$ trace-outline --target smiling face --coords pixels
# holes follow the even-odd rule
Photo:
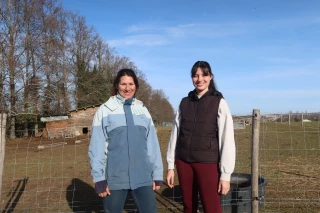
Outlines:
[[[133,97],[136,91],[136,86],[132,77],[125,75],[120,78],[120,81],[117,87],[118,87],[118,91],[121,96],[126,99],[129,99]]]
[[[195,87],[198,95],[202,96],[204,94],[208,91],[209,85],[212,78],[212,75],[208,74],[209,75],[205,75],[201,69],[202,68],[197,68],[197,70],[195,74],[192,77],[193,84]]]

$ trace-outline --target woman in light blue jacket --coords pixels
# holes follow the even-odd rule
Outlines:
[[[163,165],[158,140],[152,119],[147,109],[142,102],[135,98],[136,91],[139,87],[139,82],[133,70],[129,69],[122,69],[118,73],[113,83],[113,94],[106,103],[102,104],[95,114],[92,127],[92,135],[88,152],[90,160],[91,172],[95,186],[96,193],[103,198],[104,210],[109,213],[121,213],[126,199],[127,193],[130,192],[140,213],[152,213],[157,212],[156,200],[153,190],[159,190],[163,179]]]

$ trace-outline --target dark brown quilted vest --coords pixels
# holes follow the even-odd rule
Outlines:
[[[179,135],[177,142],[176,153],[177,158],[186,162],[213,163],[219,163],[219,152],[218,131],[217,120],[219,104],[222,97],[222,94],[210,90],[199,99],[196,95],[195,91],[191,91],[187,97],[183,98],[180,104],[181,119],[181,123]]]

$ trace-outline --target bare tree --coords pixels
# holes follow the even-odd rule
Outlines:
[[[40,39],[41,38],[42,26],[41,17],[43,4],[45,4],[45,1],[39,0],[35,0],[31,2],[32,11],[32,15],[30,15],[30,34],[29,45],[28,49],[30,56],[30,64],[32,72],[29,78],[29,91],[30,107],[30,111],[33,112],[34,128],[34,134],[38,134],[38,124],[39,106],[38,108],[39,102],[39,92],[41,85],[41,68],[42,66],[40,58],[41,54],[40,51],[42,43]]]
[[[151,107],[151,102],[152,88],[148,82],[147,81],[144,75],[140,74],[141,75],[138,75],[140,87],[137,93],[137,96],[139,100],[141,100],[148,109]]]
[[[17,95],[16,86],[19,82],[19,78],[21,77],[21,70],[22,68],[20,63],[21,57],[24,51],[23,41],[21,38],[24,28],[24,14],[22,2],[18,0],[1,0],[0,4],[1,8],[0,14],[2,21],[3,36],[4,38],[1,46],[4,58],[4,63],[6,63],[8,67],[9,81],[10,105],[10,109],[9,113],[10,119],[10,138],[13,139],[16,137],[15,132],[15,125],[17,112],[16,107]]]
[[[6,104],[5,95],[5,87],[4,85],[7,73],[6,71],[7,69],[5,67],[4,59],[2,51],[2,47],[1,49],[0,56],[0,110],[7,108]],[[0,33],[0,39],[2,38]],[[1,44],[1,40],[0,42]]]
[[[50,0],[0,0],[0,102],[0,108],[9,111],[10,138],[15,138],[16,130],[23,130],[22,136],[28,136],[28,122],[34,120],[35,134],[38,130],[38,120],[39,116],[59,115],[67,113],[70,109],[103,103],[109,98],[112,86],[112,82],[118,70],[125,68],[135,69],[140,82],[140,88],[137,95],[151,111],[155,119],[160,122],[167,120],[165,116],[171,114],[171,106],[162,90],[153,90],[142,71],[138,70],[134,62],[125,56],[121,56],[102,39],[93,27],[87,25],[85,18],[75,13],[63,10],[60,1]]]
[[[87,26],[85,18],[76,14],[71,14],[71,30],[72,36],[71,34],[72,41],[71,48],[71,52],[73,60],[73,72],[75,79],[75,89],[76,107],[83,106],[87,103],[86,99],[87,95],[86,89],[89,88],[85,81],[87,80],[86,75],[90,75],[90,71],[92,71],[92,67],[90,67],[90,63],[97,49],[97,44],[95,41],[99,38],[92,27]]]
[[[31,19],[33,11],[34,1],[24,0],[24,6],[23,4],[24,10],[25,31],[24,29],[25,36],[24,40],[25,48],[25,65],[24,74],[22,75],[23,79],[24,97],[23,95],[24,105],[24,114],[25,116],[23,120],[24,124],[24,134],[23,132],[24,137],[28,137],[28,118],[30,101],[29,97],[30,87],[29,89],[30,73],[31,52],[31,44],[32,46],[31,38],[32,40],[31,32],[32,28],[31,23]]]
[[[153,117],[154,122],[158,124],[158,125],[162,125],[165,122],[171,122],[174,114],[174,111],[165,94],[163,90],[159,89],[161,90],[155,90],[152,92],[151,99],[150,110]]]

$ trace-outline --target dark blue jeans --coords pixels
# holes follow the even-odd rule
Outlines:
[[[124,205],[128,192],[130,192],[132,196],[137,208],[138,208],[139,213],[155,213],[157,212],[157,208],[155,196],[153,191],[152,186],[143,186],[145,187],[140,187],[134,190],[124,189],[126,190],[110,190],[111,195],[107,196],[103,198],[104,210],[105,213],[122,213],[122,212]]]

